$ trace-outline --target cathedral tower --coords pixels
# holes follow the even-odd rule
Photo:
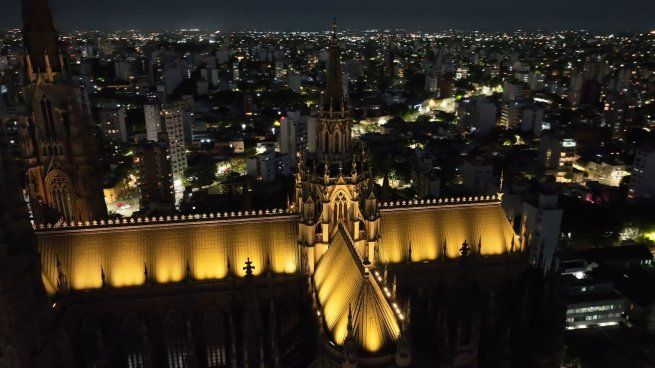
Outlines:
[[[21,126],[21,139],[22,157],[27,169],[25,182],[36,222],[52,222],[60,219],[80,221],[88,221],[107,217],[100,178],[97,168],[97,159],[94,155],[94,144],[87,97],[83,91],[73,86],[59,46],[58,36],[53,24],[51,10],[46,0],[22,0],[23,32],[25,51],[25,85],[23,96],[26,109]]]
[[[315,266],[328,247],[340,223],[348,231],[363,262],[370,266],[376,259],[375,251],[378,237],[379,215],[378,203],[373,190],[374,186],[370,163],[366,158],[365,151],[358,157],[352,153],[351,132],[352,120],[343,86],[340,52],[336,30],[336,22],[334,22],[330,46],[330,58],[327,68],[326,87],[319,105],[315,136],[309,138],[316,141],[316,151],[300,157],[296,175],[295,200],[292,206],[299,216],[299,243],[305,247],[306,263],[309,272],[313,273]]]
[[[336,21],[334,21],[332,27],[333,32],[331,37],[326,79],[326,86],[319,105],[316,132],[316,159],[322,161],[326,158],[334,162],[339,161],[349,161],[352,157],[351,131],[352,123],[349,111],[347,97],[344,91],[344,81],[341,66],[340,48],[336,31]]]

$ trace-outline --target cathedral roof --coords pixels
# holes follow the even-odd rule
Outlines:
[[[229,268],[233,276],[242,277],[246,274],[242,268],[248,257],[253,262],[255,275],[266,274],[269,270],[274,273],[285,274],[300,272],[300,249],[297,245],[297,228],[295,216],[280,216],[211,220],[192,222],[172,222],[99,227],[84,227],[63,230],[37,231],[38,248],[42,258],[44,277],[55,286],[58,273],[57,266],[58,260],[72,290],[93,289],[102,287],[101,267],[104,271],[108,286],[117,287],[142,285],[146,283],[145,274],[147,268],[149,281],[157,283],[179,282],[185,279],[187,261],[193,278],[198,280],[221,279],[227,277]]]
[[[352,310],[352,324],[355,341],[361,350],[368,352],[376,352],[394,345],[400,333],[400,324],[382,290],[373,277],[367,274],[360,258],[355,250],[354,245],[346,230],[341,225],[332,240],[328,249],[318,263],[314,276],[314,281],[318,291],[318,298],[321,305],[322,314],[331,339],[340,346],[344,341],[347,334],[347,330],[349,309]]]
[[[477,252],[480,243],[482,255],[491,255],[502,254],[512,250],[512,242],[518,251],[519,242],[499,202],[486,203],[464,204],[385,209],[381,209],[382,215],[380,229],[379,257],[381,262],[386,263],[406,262],[411,252],[411,258],[413,262],[441,259],[445,244],[446,258],[454,258],[459,256],[460,249],[464,241],[468,243],[473,254]]]

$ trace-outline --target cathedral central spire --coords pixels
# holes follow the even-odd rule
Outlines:
[[[341,66],[341,58],[335,20],[332,24],[332,33],[329,48],[329,58],[326,70],[326,86],[318,106],[316,126],[308,129],[313,132],[309,135],[308,150],[319,163],[324,159],[335,163],[340,161],[349,163],[352,159],[351,142],[351,127],[352,123],[347,102],[347,90]]]
[[[336,19],[332,23],[332,33],[329,52],[330,52],[327,69],[325,94],[323,98],[324,111],[340,111],[345,101],[343,90],[343,85],[341,63],[340,48],[338,43]]]
[[[21,0],[23,28],[23,35],[25,50],[32,68],[32,71],[36,73],[45,73],[49,69],[53,72],[58,72],[62,71],[63,67],[60,55],[58,36],[57,32],[54,26],[52,12],[47,0]]]

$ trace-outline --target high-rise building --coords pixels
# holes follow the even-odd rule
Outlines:
[[[297,150],[297,141],[296,128],[300,121],[300,111],[289,112],[280,119],[280,128],[279,141],[280,153],[289,155],[290,159],[291,165],[295,167]]]
[[[630,181],[628,196],[630,198],[639,198],[655,196],[655,147],[648,145],[639,148],[636,153],[633,165],[633,169]]]
[[[523,84],[517,83],[512,83],[508,82],[503,85],[503,101],[514,101],[523,99]]]
[[[429,73],[431,74],[426,74],[425,77],[425,91],[429,93],[434,94],[438,92],[438,75],[434,72]]]
[[[134,158],[134,162],[138,172],[138,183],[141,195],[140,202],[141,207],[151,210],[157,210],[165,212],[171,212],[174,204],[174,192],[173,179],[166,135],[161,132],[159,141],[144,141],[138,144]]]
[[[497,110],[496,105],[492,102],[487,101],[482,98],[474,98],[462,101],[460,108],[458,125],[461,131],[477,135],[487,135],[492,131],[495,125]]]
[[[127,142],[126,117],[126,113],[125,108],[119,104],[101,106],[98,112],[99,123],[98,123],[105,138],[111,141],[118,142]]]
[[[293,70],[289,70],[287,77],[287,87],[291,90],[297,93],[300,93],[302,88],[301,81],[299,73]]]
[[[535,203],[527,201],[523,203],[521,228],[520,233],[521,239],[521,243],[527,247],[529,254],[529,260],[531,264],[547,273],[552,265],[555,252],[559,242],[561,224],[563,211],[557,206],[558,198],[557,194],[541,194]]]
[[[569,182],[573,181],[573,166],[579,158],[579,156],[576,151],[577,144],[575,140],[570,138],[564,138],[554,132],[550,132],[541,137],[539,146],[538,157],[538,161],[541,167],[546,170],[546,173],[555,176],[557,182]]]
[[[232,76],[234,81],[239,81],[241,80],[241,76],[240,65],[238,61],[232,64]]]
[[[534,104],[515,101],[503,103],[501,111],[500,125],[508,129],[520,129],[524,132],[534,132],[536,133],[541,131],[541,124],[543,120],[544,109]]]
[[[51,221],[62,218],[67,220],[84,221],[100,220],[107,216],[103,195],[101,173],[97,165],[98,161],[94,151],[95,143],[87,98],[83,91],[74,85],[59,45],[58,35],[53,25],[51,12],[47,3],[42,0],[24,0],[23,5],[23,30],[25,50],[26,79],[23,97],[25,113],[21,128],[21,141],[22,153],[27,172],[27,191],[35,218],[39,221]]]
[[[487,194],[496,193],[498,189],[496,185],[496,180],[493,174],[493,165],[479,157],[472,160],[466,160],[462,166],[463,182],[464,189],[471,193],[480,194]]]
[[[183,184],[184,172],[187,167],[187,163],[184,128],[185,119],[186,113],[185,111],[186,105],[179,101],[178,102],[165,106],[162,112],[163,123],[167,137],[168,151],[174,188],[176,193],[175,204],[179,203],[179,199],[181,199],[184,188]]]
[[[283,80],[284,78],[287,74],[287,72],[284,66],[284,62],[280,61],[276,61],[274,65],[275,73],[275,79],[279,81]]]
[[[146,130],[146,139],[150,141],[158,141],[158,134],[162,132],[161,106],[160,105],[156,98],[151,97],[143,107],[144,111],[145,122]]]
[[[132,74],[132,66],[130,62],[123,60],[119,60],[114,62],[115,79],[122,81],[129,81]]]

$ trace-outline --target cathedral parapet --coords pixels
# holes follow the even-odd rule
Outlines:
[[[461,204],[493,203],[499,203],[502,199],[500,195],[488,195],[484,196],[475,196],[453,197],[429,199],[419,199],[384,202],[380,203],[380,207],[383,209],[390,208],[415,207],[420,206],[432,206],[447,205],[449,206]]]
[[[69,228],[100,228],[118,226],[124,226],[152,224],[194,222],[224,219],[251,219],[259,217],[263,218],[284,216],[292,214],[291,210],[279,209],[265,210],[239,211],[196,214],[167,216],[135,217],[94,221],[87,221],[83,222],[79,221],[63,221],[53,224],[33,224],[34,230],[39,231],[57,230]]]

